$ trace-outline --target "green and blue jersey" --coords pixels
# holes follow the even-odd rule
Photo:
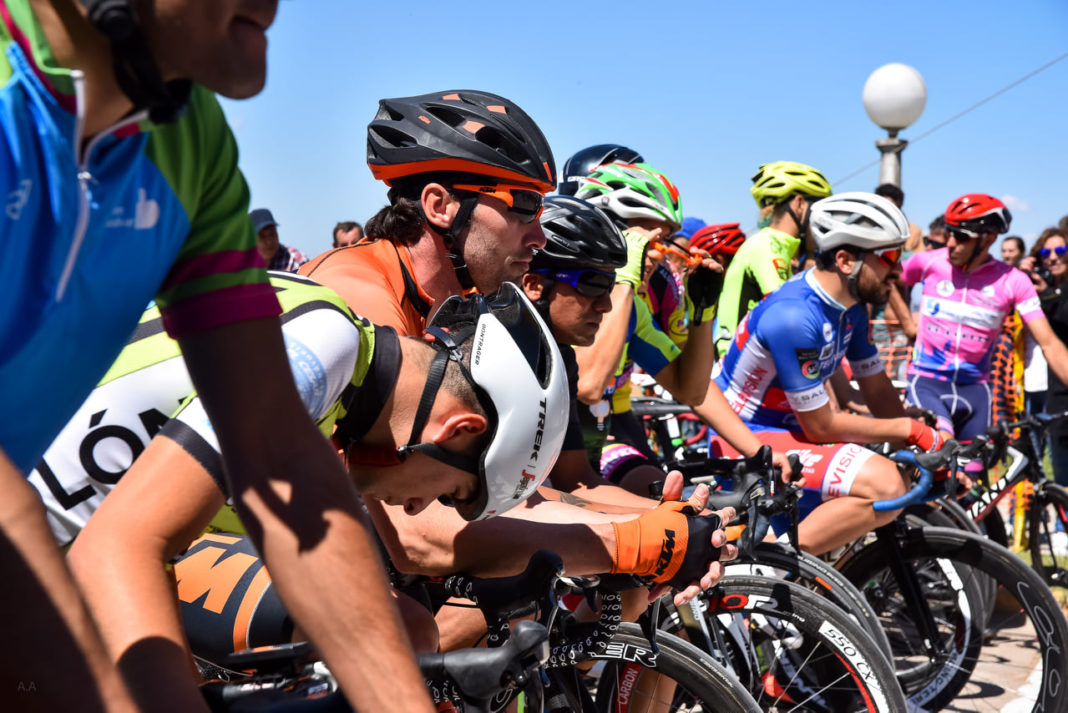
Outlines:
[[[166,332],[175,337],[244,320],[279,315],[279,305],[269,285],[247,214],[248,188],[238,169],[236,144],[214,95],[196,86],[182,117],[171,125],[154,125],[139,113],[86,140],[83,136],[84,108],[76,99],[81,74],[59,66],[26,0],[0,0],[0,194],[6,202],[0,217],[0,259],[7,287],[0,305],[0,379],[4,392],[0,431],[0,447],[23,473],[31,471],[51,441],[118,355],[149,301],[156,300]]]

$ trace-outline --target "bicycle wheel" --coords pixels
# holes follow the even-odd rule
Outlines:
[[[718,585],[702,596],[702,609],[710,628],[716,629],[713,642],[719,661],[738,677],[764,711],[850,712],[855,711],[906,711],[905,701],[891,665],[868,634],[845,613],[824,598],[799,585],[772,578],[734,575],[724,577]],[[677,613],[665,619],[665,626],[681,627],[681,618]]]
[[[829,563],[805,552],[798,553],[791,548],[780,543],[763,542],[754,547],[753,562],[744,561],[727,563],[726,574],[750,574],[756,576],[770,576],[799,584],[821,595],[851,616],[872,638],[887,658],[891,655],[891,648],[880,619],[867,600],[853,584]]]
[[[1068,705],[1068,623],[1049,589],[1037,574],[1006,549],[979,536],[953,529],[909,526],[894,534],[907,568],[917,573],[939,630],[938,655],[933,662],[923,650],[918,638],[915,617],[902,597],[898,583],[889,568],[885,543],[870,543],[843,563],[843,572],[865,593],[884,618],[895,654],[895,664],[910,704],[930,710],[951,706],[962,710],[1004,710],[1061,711]],[[997,605],[987,627],[994,635],[984,645],[980,618],[975,608],[975,580],[980,574],[992,577],[1000,586]],[[960,565],[970,567],[974,573],[963,581],[958,574]]]
[[[597,712],[623,713],[654,710],[660,713],[734,712],[757,713],[761,710],[746,690],[707,654],[685,641],[666,633],[658,633],[656,640],[658,652],[654,653],[640,627],[631,623],[622,623],[604,653],[594,658],[601,660],[586,676],[587,685],[594,685]]]
[[[1045,482],[1036,487],[1032,501],[1027,511],[1029,540],[1028,544],[1032,566],[1048,585],[1063,587],[1068,586],[1068,491],[1064,487],[1052,482]]]

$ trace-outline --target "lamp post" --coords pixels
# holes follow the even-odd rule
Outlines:
[[[881,66],[870,75],[863,88],[862,100],[868,116],[874,123],[887,131],[887,138],[876,140],[876,146],[881,154],[879,184],[889,183],[901,187],[901,153],[909,142],[898,137],[898,132],[915,122],[924,111],[927,95],[924,80],[916,68],[900,63],[892,63]]]

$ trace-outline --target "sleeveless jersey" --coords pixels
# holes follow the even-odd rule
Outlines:
[[[0,447],[22,472],[29,472],[120,351],[153,296],[168,332],[173,336],[280,313],[269,286],[247,213],[248,189],[238,169],[236,144],[215,97],[203,87],[194,87],[183,115],[174,124],[154,125],[138,113],[83,143],[84,105],[75,100],[76,77],[57,62],[26,0],[1,0],[0,7],[0,193],[6,203],[0,215],[0,265],[4,265],[4,296],[0,303],[0,383],[4,384],[0,415]]]
[[[947,247],[914,255],[903,263],[901,281],[909,285],[922,282],[922,297],[918,332],[908,373],[963,384],[986,383],[989,378],[993,349],[1004,320],[1015,309],[1025,324],[1044,315],[1033,284],[1023,272],[1007,264],[992,258],[967,273],[949,263]]]
[[[163,330],[159,309],[155,305],[145,312],[134,334],[111,369],[53,443],[29,478],[43,497],[52,531],[60,545],[71,541],[154,435],[162,431],[198,459],[225,492],[219,447],[211,425],[194,390],[177,344]],[[399,363],[397,338],[392,331],[354,317],[336,294],[308,279],[286,273],[271,273],[270,280],[283,307],[282,328],[291,369],[303,402],[325,437],[330,435],[336,423],[376,417],[382,406],[366,396],[375,390],[363,387],[365,380],[389,394]],[[215,525],[229,531],[242,531],[235,518],[216,519]]]
[[[848,358],[855,377],[864,378],[883,369],[877,348],[870,342],[865,304],[857,303],[847,309],[828,295],[818,283],[811,268],[792,278],[761,302],[742,320],[726,355],[717,365],[716,382],[734,411],[748,424],[796,430],[799,425],[794,412],[815,410],[829,402],[824,383],[839,367],[843,357]]]

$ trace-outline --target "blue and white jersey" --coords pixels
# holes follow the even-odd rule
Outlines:
[[[798,422],[794,413],[818,409],[828,402],[824,382],[838,369],[843,357],[849,360],[854,376],[864,378],[884,369],[876,347],[871,343],[865,305],[860,303],[846,308],[828,295],[815,279],[811,269],[791,279],[757,305],[741,322],[726,354],[717,366],[715,380],[736,413],[748,424],[796,430]]]

